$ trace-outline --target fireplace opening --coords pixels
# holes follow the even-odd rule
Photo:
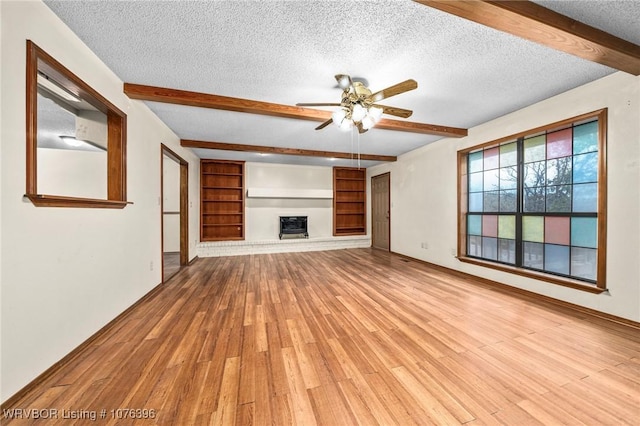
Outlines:
[[[284,235],[297,235],[302,236],[305,238],[309,238],[307,227],[307,216],[280,216],[280,227],[279,238],[282,239]]]

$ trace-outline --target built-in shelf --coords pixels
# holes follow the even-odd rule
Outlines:
[[[252,198],[285,198],[308,199],[329,199],[333,198],[333,191],[330,189],[306,189],[284,188],[260,188],[250,187],[247,191],[247,197]]]
[[[366,202],[366,169],[334,167],[333,172],[333,222],[334,226],[333,233],[336,236],[349,235],[366,235],[366,214],[365,210]]]
[[[243,240],[245,235],[244,214],[244,162],[238,161],[212,160],[204,159],[201,162],[201,241]]]

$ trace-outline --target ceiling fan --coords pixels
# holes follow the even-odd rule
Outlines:
[[[340,108],[332,114],[332,118],[322,123],[314,130],[320,130],[334,122],[340,129],[347,130],[353,126],[357,127],[359,133],[363,133],[375,125],[383,113],[408,119],[412,114],[411,110],[377,104],[378,101],[415,89],[419,86],[416,81],[412,79],[407,80],[374,93],[360,81],[353,80],[349,75],[339,74],[335,76],[339,86],[343,91],[340,103],[297,103],[296,106],[339,106]]]

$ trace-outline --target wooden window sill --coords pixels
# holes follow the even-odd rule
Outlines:
[[[462,262],[463,262],[498,270],[530,278],[548,282],[559,285],[595,294],[599,294],[607,291],[606,289],[600,288],[595,285],[591,285],[578,280],[556,276],[539,272],[491,262],[464,256],[460,256],[456,258]]]
[[[132,202],[115,200],[93,199],[89,198],[69,197],[53,195],[35,194],[24,194],[36,207],[64,207],[87,208],[107,208],[122,209],[128,204],[133,204]]]

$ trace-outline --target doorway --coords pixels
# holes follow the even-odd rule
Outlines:
[[[188,163],[165,145],[161,143],[161,229],[162,241],[161,245],[162,257],[162,282],[166,282],[188,263]]]
[[[390,173],[388,172],[371,178],[372,210],[372,247],[390,252]]]

